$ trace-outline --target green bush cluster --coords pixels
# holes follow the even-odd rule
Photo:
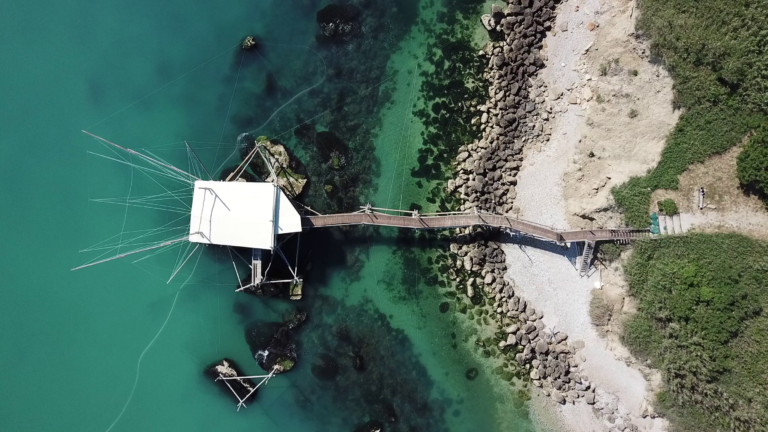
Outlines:
[[[678,185],[677,177],[692,163],[701,162],[711,155],[723,152],[739,142],[747,133],[765,123],[765,114],[768,110],[768,19],[768,2],[744,0],[642,0],[638,27],[652,42],[652,53],[674,75],[675,107],[685,109],[677,125],[669,137],[659,165],[644,176],[634,178],[613,190],[616,203],[624,211],[626,224],[638,227],[648,226],[650,222],[648,212],[651,194],[656,189],[676,189]]]
[[[763,127],[753,136],[740,154],[738,160],[737,174],[740,182],[745,188],[760,195],[768,204],[768,161],[768,128]]]
[[[659,210],[664,214],[670,216],[674,215],[679,213],[679,210],[674,200],[670,199],[665,199],[659,203]]]
[[[768,423],[768,361],[768,319],[764,310],[768,303],[768,245],[746,237],[731,234],[711,235],[698,234],[682,237],[665,237],[639,243],[626,267],[630,293],[638,299],[638,312],[625,325],[624,340],[633,353],[662,371],[666,389],[658,397],[658,405],[680,431],[725,430],[748,431]]]
[[[613,262],[620,258],[620,256],[623,250],[622,246],[619,245],[613,242],[602,242],[597,244],[597,256],[599,260],[605,264],[608,264]]]

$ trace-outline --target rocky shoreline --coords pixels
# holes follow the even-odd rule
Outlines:
[[[548,88],[538,74],[546,63],[546,32],[553,29],[557,5],[555,1],[509,0],[505,6],[493,5],[490,14],[482,15],[481,22],[491,36],[491,40],[478,55],[487,62],[484,77],[488,85],[488,99],[484,104],[475,106],[476,116],[472,121],[480,124],[482,132],[480,139],[462,147],[454,163],[455,178],[448,182],[446,191],[459,199],[461,210],[477,210],[514,215],[517,177],[523,161],[523,148],[548,142],[552,130],[547,121],[560,110],[553,102],[562,97],[562,91]],[[547,328],[542,319],[544,314],[515,292],[514,282],[504,278],[507,271],[505,254],[499,243],[493,240],[499,233],[477,228],[461,229],[450,248],[452,254],[450,274],[458,285],[465,287],[467,297],[476,304],[478,298],[484,296],[490,309],[486,312],[501,331],[496,334],[497,346],[503,357],[514,357],[517,366],[505,363],[517,377],[542,389],[543,394],[560,404],[572,403],[583,400],[618,430],[638,430],[628,418],[621,418],[616,402],[598,400],[595,387],[578,367],[586,359],[578,351],[584,347],[583,342],[571,342],[566,333]]]

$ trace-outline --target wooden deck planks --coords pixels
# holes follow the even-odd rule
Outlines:
[[[599,241],[604,240],[633,240],[650,236],[648,230],[626,229],[609,229],[562,231],[556,230],[537,224],[502,215],[488,214],[478,214],[417,217],[409,216],[400,216],[377,213],[351,213],[347,214],[321,215],[317,216],[302,216],[302,223],[304,228],[326,227],[352,225],[370,225],[417,229],[444,229],[465,227],[480,225],[510,229],[541,238],[558,242]]]

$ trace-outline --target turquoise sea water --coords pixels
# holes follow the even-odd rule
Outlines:
[[[139,173],[87,152],[110,153],[79,131],[83,128],[130,148],[144,149],[185,168],[188,159],[181,143],[186,139],[213,170],[234,151],[235,137],[246,130],[283,139],[301,156],[303,151],[290,132],[303,120],[315,119],[319,131],[330,126],[354,135],[356,121],[376,122],[372,153],[356,156],[369,161],[372,186],[365,198],[387,207],[406,207],[412,202],[423,203],[427,188],[418,188],[409,173],[416,163],[422,125],[410,113],[419,106],[420,54],[438,6],[402,1],[381,2],[389,20],[415,23],[402,40],[381,44],[375,54],[386,67],[377,76],[369,57],[345,70],[333,61],[348,58],[316,43],[315,13],[326,3],[312,0],[197,2],[161,1],[11,3],[3,6],[0,22],[2,64],[0,134],[4,203],[1,215],[5,246],[1,253],[4,295],[0,307],[0,365],[6,372],[0,380],[0,430],[6,431],[163,431],[218,430],[347,431],[391,408],[399,419],[384,430],[529,430],[532,426],[523,409],[514,409],[513,397],[492,384],[492,375],[462,339],[468,332],[449,314],[439,314],[440,294],[423,283],[429,274],[413,273],[400,257],[395,231],[362,231],[339,244],[308,240],[316,264],[308,272],[305,299],[298,303],[234,293],[237,281],[227,252],[212,248],[195,254],[171,284],[166,284],[178,250],[133,264],[131,258],[74,272],[69,270],[97,256],[77,251],[124,232],[156,227],[178,218],[178,214],[95,203],[88,199],[152,193],[156,185]],[[296,305],[309,312],[311,317],[299,334],[299,363],[295,369],[272,380],[245,411],[236,412],[233,402],[202,374],[203,367],[225,356],[236,360],[247,373],[261,373],[244,338],[246,330],[279,320]],[[366,357],[366,373],[343,371],[332,383],[318,380],[310,369],[320,354],[343,352],[341,328]],[[382,91],[391,91],[391,102],[371,119],[355,108]],[[247,34],[259,35],[263,48],[258,56],[245,57],[237,47]],[[480,376],[471,382],[463,376],[469,367],[480,367]]]

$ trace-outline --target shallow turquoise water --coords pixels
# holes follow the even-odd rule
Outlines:
[[[64,430],[77,431],[186,430],[352,430],[368,413],[346,410],[359,405],[339,397],[365,380],[350,380],[352,387],[318,382],[309,371],[313,357],[324,349],[321,332],[343,323],[372,338],[393,351],[368,360],[414,386],[433,408],[434,430],[524,430],[531,425],[522,413],[497,405],[498,396],[485,372],[475,382],[464,379],[465,369],[478,365],[469,348],[451,349],[452,335],[463,331],[448,316],[437,313],[440,297],[422,284],[423,275],[403,275],[390,232],[367,233],[364,244],[338,246],[332,253],[360,255],[364,266],[355,274],[339,265],[310,280],[302,307],[323,314],[308,321],[297,369],[275,378],[245,412],[235,413],[234,404],[202,375],[202,367],[224,356],[237,360],[248,373],[260,373],[244,340],[246,326],[277,320],[293,303],[237,295],[229,257],[213,249],[201,254],[171,284],[165,284],[176,257],[162,255],[133,265],[124,260],[73,272],[69,270],[93,257],[77,251],[126,230],[150,228],[169,221],[169,214],[93,203],[88,199],[149,192],[154,185],[130,170],[86,153],[103,149],[79,132],[83,128],[131,148],[145,148],[181,166],[188,161],[179,143],[187,139],[213,167],[232,152],[234,139],[245,128],[257,128],[283,103],[323,79],[322,55],[310,50],[318,30],[313,16],[322,4],[313,1],[143,2],[139,1],[6,4],[0,18],[2,59],[0,135],[1,177],[5,199],[1,218],[6,246],[2,251],[4,299],[0,304],[0,364],[6,372],[1,379],[0,429],[12,431]],[[388,81],[395,87],[393,105],[383,111],[374,150],[380,166],[371,200],[394,207],[422,201],[423,193],[408,176],[415,162],[420,126],[408,113],[418,102],[418,55],[422,37],[417,31],[401,46],[394,46]],[[243,59],[236,46],[245,34],[260,34],[266,47],[263,59]],[[289,136],[295,121],[288,109],[257,133]],[[310,118],[336,106],[335,101],[315,100],[309,91],[302,115]],[[267,95],[263,84],[270,72],[277,76],[282,91]],[[341,302],[334,312],[322,305],[325,297]],[[402,292],[420,292],[418,299],[402,301]],[[296,64],[307,69],[301,74],[291,73]]]

